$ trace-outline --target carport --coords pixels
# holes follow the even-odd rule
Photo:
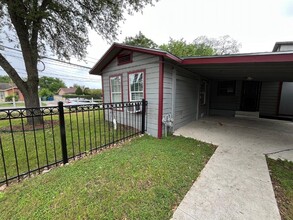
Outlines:
[[[289,118],[293,116],[293,102],[289,100],[293,97],[293,81],[293,56],[292,52],[273,52],[271,53],[237,54],[237,55],[218,56],[204,57],[188,57],[183,60],[181,66],[186,69],[201,76],[201,80],[207,82],[206,96],[207,100],[205,106],[201,106],[198,117],[206,115],[236,116],[238,115],[275,118]]]

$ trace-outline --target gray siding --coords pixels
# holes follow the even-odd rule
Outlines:
[[[114,75],[122,74],[123,90],[123,101],[128,103],[128,72],[145,69],[146,73],[146,83],[145,81],[146,89],[146,100],[148,101],[147,124],[147,133],[153,136],[157,136],[158,120],[158,90],[159,84],[158,80],[159,76],[159,57],[140,53],[133,52],[133,62],[128,64],[121,65],[117,65],[117,61],[115,58],[103,71],[102,80],[104,92],[104,103],[110,102],[110,85],[109,78]]]
[[[226,96],[219,96],[218,93],[218,81],[211,81],[210,86],[210,114],[213,115],[217,115],[234,116],[235,112],[236,111],[240,109],[241,95],[242,85],[242,81],[236,81],[235,94],[236,95]]]
[[[191,121],[196,120],[198,111],[198,99],[199,81],[198,77],[193,75],[189,75],[189,73],[180,69],[176,69],[176,91],[175,98],[174,121],[174,128],[175,130],[191,122]]]
[[[275,116],[277,115],[277,111],[279,98],[279,82],[263,82],[262,85],[260,98],[260,102],[259,109],[260,115],[267,116]]]
[[[163,90],[163,116],[165,116],[168,114],[170,114],[173,119],[173,112],[172,108],[173,98],[173,77],[174,69],[172,65],[170,64],[165,64],[164,67],[164,71]],[[167,128],[165,130],[164,124],[163,126],[163,135],[164,135]]]
[[[284,82],[282,86],[282,90],[280,103],[279,114],[284,115],[293,115],[293,82]]]

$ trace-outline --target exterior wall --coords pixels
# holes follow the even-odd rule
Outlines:
[[[122,101],[126,102],[130,101],[128,92],[128,72],[140,70],[145,70],[145,93],[146,91],[145,97],[148,102],[147,121],[147,133],[153,136],[157,137],[158,121],[158,98],[159,84],[158,80],[159,76],[159,57],[151,55],[140,53],[133,52],[133,62],[127,64],[121,65],[117,65],[117,59],[115,59],[103,70],[102,74],[103,96],[103,100],[105,104],[111,102],[110,97],[110,77],[120,74],[122,77],[122,97]],[[119,113],[122,114],[122,119],[127,114]],[[124,111],[128,111],[125,108]]]
[[[199,102],[198,113],[198,118],[202,118],[208,115],[209,115],[209,111],[210,89],[210,84],[209,80],[205,79],[201,79],[201,81],[203,80],[207,83],[206,87],[207,85],[206,92],[206,103],[203,105],[202,106]]]
[[[288,115],[293,116],[293,82],[283,82],[282,87],[281,100],[280,98],[279,114],[282,115]]]
[[[280,51],[292,51],[293,49],[293,45],[280,45],[280,46],[277,51],[279,52]]]
[[[276,116],[278,111],[279,99],[280,87],[280,83],[278,82],[262,82],[262,86],[261,91],[259,108],[259,112],[261,116]]]
[[[5,101],[5,91],[0,91],[0,101],[3,102]]]
[[[194,74],[190,74],[189,72],[184,70],[180,68],[176,68],[176,82],[174,110],[174,130],[175,130],[185,125],[198,118],[198,111],[199,105],[198,107],[199,93],[199,82],[200,80],[198,76]]]
[[[10,96],[17,94],[18,96],[18,101],[24,101],[24,97],[20,90],[17,88],[13,88],[5,90],[5,97]]]
[[[236,81],[235,91],[235,95],[223,96],[219,96],[218,93],[218,81],[211,81],[210,84],[210,112],[209,110],[210,115],[216,115],[231,116],[235,116],[235,111],[237,111],[240,109],[241,97],[242,85],[242,81]]]

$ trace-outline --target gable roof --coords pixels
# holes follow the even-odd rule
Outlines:
[[[5,90],[15,87],[15,85],[12,85],[8,83],[0,83],[0,90]]]
[[[89,74],[101,75],[103,70],[121,51],[126,50],[131,50],[131,51],[144,53],[157,56],[161,56],[173,61],[177,63],[182,66],[198,65],[215,64],[225,64],[248,63],[266,63],[289,62],[293,62],[293,51],[279,52],[250,53],[238,54],[221,55],[207,56],[185,57],[178,57],[166,51],[161,50],[157,49],[153,49],[127,45],[123,44],[114,43],[94,66],[90,71]]]
[[[89,73],[92,74],[100,75],[102,70],[121,52],[124,50],[129,50],[135,52],[139,52],[149,54],[151,55],[162,56],[168,59],[170,59],[176,61],[180,63],[182,59],[166,51],[164,51],[159,49],[143,48],[145,47],[134,46],[123,44],[118,43],[114,43],[106,52],[102,57],[94,66],[90,71]]]
[[[58,94],[61,90],[66,94],[74,94],[76,92],[76,88],[75,87],[72,87],[68,88],[60,88],[57,92]]]

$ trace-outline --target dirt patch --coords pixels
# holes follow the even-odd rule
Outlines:
[[[0,128],[0,132],[8,132],[10,133],[12,129],[14,133],[15,132],[30,131],[36,130],[47,129],[52,127],[52,125],[54,126],[59,125],[59,121],[58,120],[55,120],[51,121],[44,121],[43,124],[37,124],[33,126],[34,125],[24,124],[23,126],[21,125],[15,125],[2,127]]]

